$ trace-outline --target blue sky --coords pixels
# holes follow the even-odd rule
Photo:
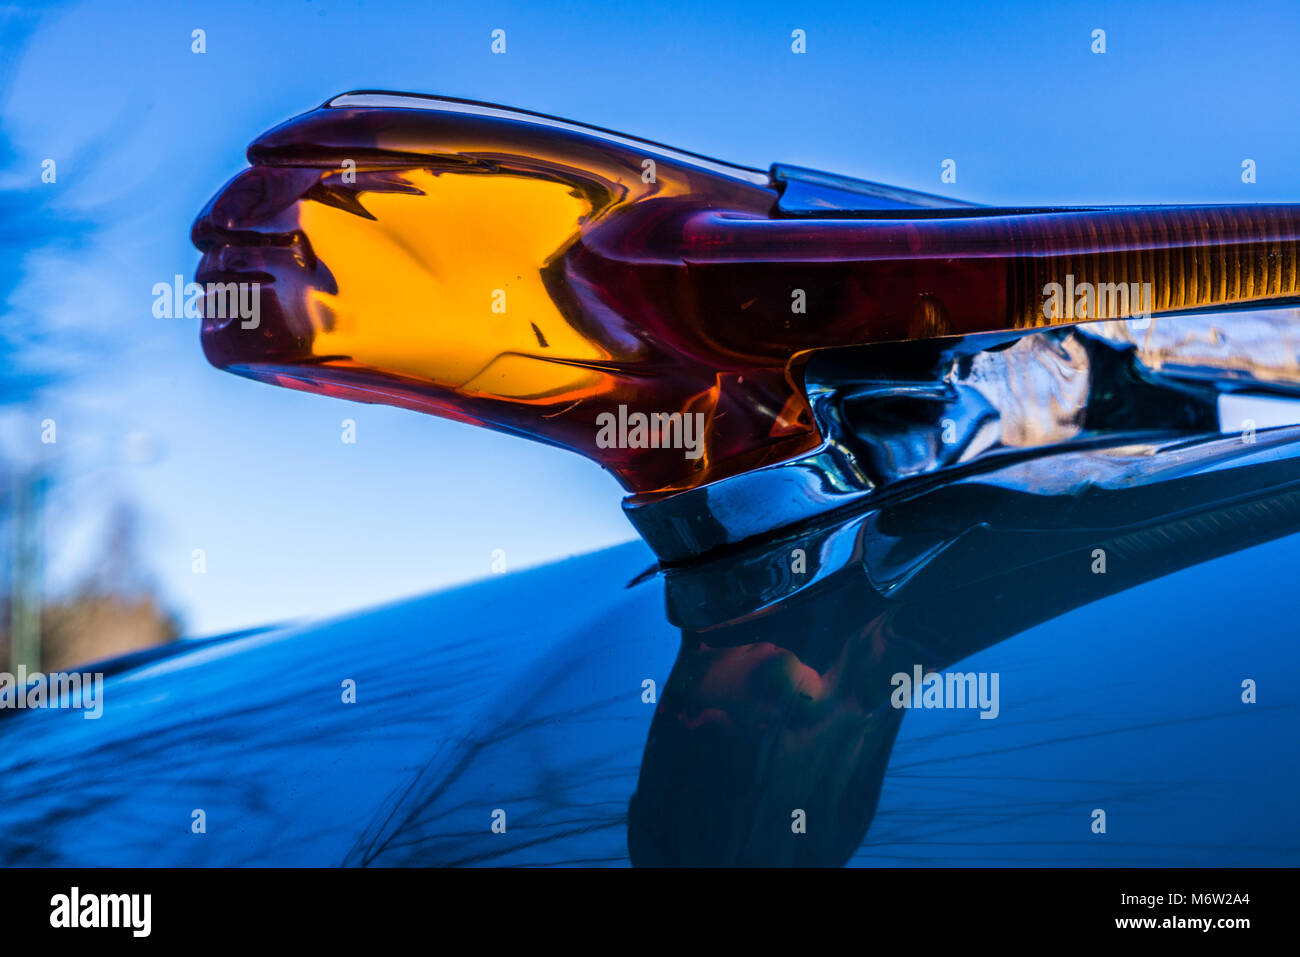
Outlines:
[[[93,559],[100,516],[118,498],[135,503],[145,519],[143,551],[163,593],[195,634],[355,608],[487,575],[494,548],[516,569],[631,538],[617,484],[594,465],[567,453],[412,413],[288,392],[216,372],[201,357],[195,321],[153,318],[151,286],[195,269],[187,228],[205,201],[244,165],[243,148],[258,133],[349,88],[385,88],[477,98],[578,119],[754,166],[784,161],[992,203],[1156,203],[1300,201],[1300,115],[1294,90],[1300,19],[1290,4],[1010,4],[996,12],[984,4],[567,3],[263,3],[106,3],[0,7],[0,210],[9,234],[0,243],[0,292],[6,296],[0,354],[27,394],[0,393],[0,454],[14,461],[51,454],[49,579],[57,589]],[[57,446],[39,447],[39,421],[58,421]],[[343,418],[357,420],[357,444],[339,442]],[[507,30],[507,54],[489,52],[494,28]],[[940,184],[941,162],[956,159],[957,184]],[[207,574],[191,573],[193,548],[207,551]],[[57,183],[39,182],[44,158],[57,161]],[[1244,158],[1257,161],[1257,183],[1240,182]],[[791,53],[790,33],[807,32],[807,54]],[[194,28],[206,30],[207,53],[190,52]],[[1106,53],[1091,53],[1092,30],[1106,30]]]

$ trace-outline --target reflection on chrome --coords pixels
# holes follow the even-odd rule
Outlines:
[[[1103,322],[1079,326],[1081,331],[1121,346],[1131,345],[1136,348],[1138,361],[1148,370],[1185,377],[1233,379],[1243,386],[1277,386],[1300,391],[1300,309],[1289,307],[1194,315],[1141,322]]]
[[[1295,309],[1275,309],[1084,324],[1032,332],[920,340],[829,351],[811,358],[804,378],[824,443],[816,452],[776,468],[760,469],[665,498],[630,498],[624,503],[629,519],[662,558],[672,563],[762,535],[924,479],[932,480],[1077,446],[1245,431],[1300,422],[1300,317]],[[1267,423],[1241,413],[1225,414],[1225,397],[1241,402],[1265,395],[1272,397]]]

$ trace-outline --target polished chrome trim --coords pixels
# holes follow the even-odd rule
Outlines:
[[[648,501],[638,501],[634,495],[622,503],[628,520],[663,562],[678,562],[788,526],[802,522],[869,497],[877,488],[852,448],[838,438],[846,433],[835,402],[837,390],[809,385],[809,400],[821,434],[828,437],[816,450],[796,459],[767,466],[707,485]]]
[[[934,484],[959,482],[996,471],[1004,476],[1023,475],[1026,488],[1066,495],[1113,480],[1131,482],[1149,456],[1152,468],[1167,469],[1190,448],[1205,469],[1207,440],[1237,431],[1237,424],[1220,418],[1222,395],[1270,389],[1273,394],[1300,397],[1299,367],[1288,360],[1244,378],[1251,347],[1263,333],[1249,326],[1238,349],[1227,348],[1218,366],[1187,370],[1164,361],[1155,326],[1132,321],[829,350],[823,363],[810,362],[803,377],[822,444],[806,455],[667,496],[624,499],[626,517],[665,564],[674,564],[752,539],[785,535],[785,529],[880,501],[884,496],[909,495]],[[912,433],[907,420],[877,419],[870,415],[871,402],[931,401],[955,434],[916,459],[906,454],[913,447],[923,450],[933,427],[923,416]],[[1254,437],[1265,430],[1251,421],[1250,437],[1225,440],[1221,447],[1237,463],[1267,455],[1274,441]],[[1202,328],[1205,317],[1180,316],[1167,334],[1180,342],[1188,327]],[[1175,402],[1180,414],[1168,420],[1133,415],[1145,408],[1163,409]],[[1098,388],[1110,398],[1089,420],[1082,414]],[[1040,437],[1025,444],[993,440],[1004,430]],[[1289,324],[1269,313],[1263,331],[1279,335]],[[1062,420],[1043,423],[1034,412],[1051,405]],[[1215,341],[1231,342],[1238,324],[1224,326]]]

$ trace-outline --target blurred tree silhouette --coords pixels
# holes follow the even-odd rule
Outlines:
[[[0,670],[12,670],[18,662],[50,672],[175,639],[177,620],[161,603],[140,554],[138,513],[123,501],[111,511],[101,553],[75,588],[63,596],[44,596],[42,556],[45,547],[44,488],[58,481],[57,461],[47,457],[36,429],[22,429],[34,446],[0,447]],[[88,365],[99,345],[94,335],[60,336],[51,330],[49,317],[33,307],[15,305],[14,294],[22,284],[30,255],[56,247],[74,253],[95,224],[58,203],[61,193],[56,185],[42,183],[40,165],[18,155],[5,131],[0,128],[0,275],[0,412],[20,411]],[[0,99],[4,98],[20,60],[21,49],[44,18],[54,14],[59,3],[37,8],[8,7],[0,10]],[[92,156],[103,144],[87,144],[81,151]],[[22,647],[24,634],[36,647]],[[14,644],[15,629],[20,636],[19,647]]]
[[[59,671],[176,639],[178,632],[176,617],[159,602],[155,587],[142,562],[139,551],[139,517],[134,507],[121,502],[112,510],[100,554],[71,593],[39,602],[40,670]],[[22,586],[10,570],[0,627],[0,662],[18,663],[12,643],[15,601],[23,602]],[[35,664],[29,659],[21,662],[32,668]],[[6,524],[12,526],[15,520],[12,514]],[[12,559],[5,567],[13,569]]]

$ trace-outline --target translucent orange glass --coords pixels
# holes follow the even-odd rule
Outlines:
[[[903,339],[1019,329],[1124,315],[1114,290],[1150,283],[1148,310],[1163,313],[1296,298],[1299,293],[1300,207],[1170,207],[1082,210],[860,210],[791,215],[779,207],[781,183],[758,171],[734,167],[631,138],[516,111],[432,98],[354,95],[297,118],[258,139],[248,150],[252,165],[218,193],[193,226],[193,241],[203,252],[199,282],[261,282],[260,324],[205,318],[202,339],[208,359],[221,368],[284,386],[425,411],[563,446],[595,459],[643,497],[687,489],[809,451],[821,443],[803,388],[803,365],[811,350]],[[1049,307],[1044,290],[1055,282],[1065,290],[1117,284],[1077,314],[1072,296]],[[651,423],[649,432],[615,444],[599,441],[602,421],[634,422],[638,413]],[[681,449],[683,415],[701,424],[695,455]]]

